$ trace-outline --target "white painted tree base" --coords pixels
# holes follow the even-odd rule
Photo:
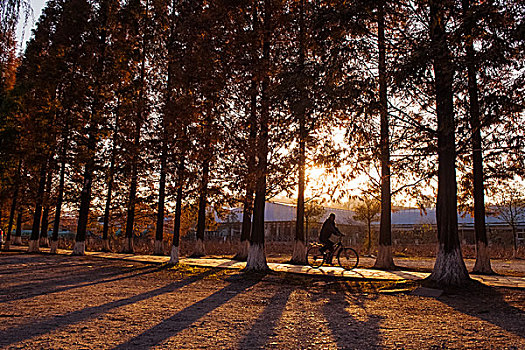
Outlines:
[[[154,248],[153,253],[155,255],[164,255],[164,245],[162,240],[155,240],[154,244]]]
[[[428,279],[437,284],[443,286],[462,286],[466,284],[471,280],[463,260],[460,248],[458,247],[449,253],[445,253],[444,246],[440,244],[434,267],[432,272]]]
[[[482,274],[495,274],[491,267],[490,256],[488,248],[486,244],[482,242],[477,242],[476,249],[476,260],[475,265],[472,272]]]
[[[174,246],[172,245],[170,256],[169,264],[171,265],[175,265],[179,263],[179,248],[178,246]]]
[[[241,241],[240,244],[238,253],[235,255],[233,259],[239,261],[247,261],[248,254],[250,245],[249,242],[249,240],[244,240],[246,241]]]
[[[194,251],[191,256],[194,257],[201,257],[206,255],[205,252],[205,248],[204,241],[200,239],[197,239]]]
[[[263,244],[251,244],[249,250],[246,267],[245,266],[245,271],[252,271],[256,272],[258,271],[262,272],[270,270],[266,261],[265,248]]]
[[[22,245],[22,241],[21,236],[15,236],[13,241],[13,245]]]
[[[299,240],[295,240],[294,242],[293,251],[291,262],[292,264],[305,265],[307,264],[307,248],[305,242]]]
[[[133,238],[125,238],[124,241],[122,251],[122,253],[132,254],[134,253]]]
[[[78,242],[80,241],[76,242],[75,243],[73,250],[72,255],[84,256],[85,254],[85,241],[83,242]]]
[[[29,240],[29,247],[27,251],[28,252],[33,253],[40,252],[39,244],[39,240]]]
[[[50,253],[53,254],[57,254],[58,244],[58,240],[56,241],[51,240],[50,245]]]
[[[111,250],[110,246],[109,239],[104,239],[102,242],[102,251],[106,252],[110,252]]]
[[[378,249],[378,253],[374,266],[375,269],[388,270],[394,269],[395,265],[393,261],[392,252],[391,246],[379,245]]]

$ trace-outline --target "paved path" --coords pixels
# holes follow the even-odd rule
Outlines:
[[[404,271],[384,271],[372,269],[358,268],[348,271],[338,267],[325,266],[315,269],[308,266],[303,266],[280,263],[267,263],[271,270],[279,272],[302,274],[310,275],[339,277],[353,279],[382,280],[396,281],[409,280],[418,280],[426,278],[430,273],[426,272]],[[169,256],[140,255],[115,253],[95,252],[86,252],[86,255],[100,258],[122,260],[145,263],[160,264],[169,262]],[[179,262],[192,266],[235,269],[243,269],[247,263],[223,258],[181,258]],[[475,275],[471,274],[471,278],[489,286],[496,287],[505,287],[525,289],[525,277],[520,277],[499,275],[493,276]],[[71,254],[71,250],[65,250],[59,249],[58,254]],[[49,252],[49,248],[40,248],[43,253]],[[12,247],[15,249],[27,250],[27,247]]]

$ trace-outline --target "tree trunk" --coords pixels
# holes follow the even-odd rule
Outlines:
[[[161,156],[161,169],[160,173],[159,194],[156,231],[155,249],[154,255],[164,255],[164,251],[162,243],[163,241],[164,221],[164,217],[165,209],[164,211],[165,194],[166,172],[166,158],[165,141],[163,141]]]
[[[517,230],[515,225],[513,223],[512,227],[513,243],[513,259],[516,259],[517,257],[518,244],[516,243],[518,242],[517,238]]]
[[[110,164],[110,172],[108,182],[106,200],[104,212],[103,225],[103,233],[102,237],[103,239],[103,243],[102,252],[110,252],[111,250],[109,239],[109,222],[111,207],[112,194],[114,177],[113,173],[114,169],[114,163],[113,158]]]
[[[246,193],[243,208],[243,219],[241,231],[241,238],[239,250],[237,254],[233,258],[233,260],[242,261],[246,261],[247,259],[249,247],[249,243],[251,224],[251,216],[253,208],[253,191],[248,183],[246,186]]]
[[[241,233],[241,238],[240,247],[238,252],[233,259],[240,261],[246,261],[247,259],[249,248],[249,242],[251,230],[254,195],[254,179],[256,163],[255,165],[255,148],[257,133],[257,83],[254,77],[252,77],[249,126],[249,135],[247,155],[246,191],[243,210],[243,219]],[[253,21],[257,21],[255,17]]]
[[[109,223],[111,211],[111,205],[115,172],[116,147],[117,143],[117,139],[119,127],[120,105],[120,96],[117,101],[117,106],[115,118],[115,126],[113,131],[112,140],[112,146],[109,171],[107,182],[107,190],[103,221],[103,232],[102,236],[103,244],[102,251],[106,252],[110,252],[111,248],[109,240]]]
[[[202,177],[200,189],[199,203],[197,225],[196,238],[196,242],[195,249],[191,257],[201,257],[205,255],[204,236],[205,232],[206,220],[207,191],[208,186],[209,170],[209,159],[207,159],[203,162],[202,169]]]
[[[156,230],[156,237],[154,255],[164,255],[164,250],[162,244],[163,240],[164,222],[164,215],[165,211],[164,208],[165,194],[166,172],[166,168],[167,164],[166,159],[167,158],[165,141],[163,140],[161,155],[161,168],[160,172],[159,193]]]
[[[3,250],[9,250],[12,238],[11,235],[12,228],[13,228],[15,212],[17,207],[18,201],[19,188],[20,188],[21,159],[19,159],[15,183],[15,187],[11,205],[10,210],[6,239],[6,243]]]
[[[57,200],[55,208],[55,212],[51,242],[50,247],[51,245],[50,254],[57,254],[58,242],[58,236],[60,225],[61,210],[62,208],[64,192],[65,180],[65,172],[66,162],[67,148],[68,136],[66,135],[64,139],[64,143],[62,147],[61,161],[61,165],[59,177],[59,182],[58,189]]]
[[[177,17],[176,12],[177,5],[175,0],[172,0],[172,12],[170,18],[170,32],[167,43],[168,53],[167,82],[167,90],[165,96],[165,104],[162,119],[162,135],[161,146],[160,163],[161,167],[160,172],[159,191],[159,195],[157,215],[156,234],[154,252],[155,255],[164,255],[163,237],[164,229],[165,205],[165,189],[167,170],[168,146],[168,135],[167,131],[168,125],[168,116],[173,115],[172,97],[174,93],[174,82],[173,76],[175,67],[174,66],[173,58],[175,54],[175,33]]]
[[[369,219],[367,219],[367,229],[368,233],[367,250],[367,255],[370,256],[371,254],[371,243],[372,239],[371,234],[372,229],[371,228],[371,220]]]
[[[11,241],[12,240],[11,233],[13,227],[14,221],[14,216],[16,209],[18,193],[18,189],[16,186],[12,201],[10,211],[8,222],[7,232],[6,237],[6,242],[3,249],[7,251],[10,249]]]
[[[51,185],[52,181],[53,169],[51,168],[48,173],[46,182],[44,198],[44,208],[42,216],[40,236],[40,244],[39,242],[40,247],[48,247],[49,245],[48,239],[49,217],[49,208],[50,210],[49,202],[51,195]]]
[[[44,194],[45,190],[46,180],[47,160],[41,167],[39,184],[37,192],[36,202],[33,220],[32,230],[29,242],[28,252],[39,252],[39,233],[40,223],[42,215],[42,207]]]
[[[179,261],[179,254],[180,236],[181,218],[183,193],[184,177],[184,173],[185,169],[184,164],[184,154],[182,154],[180,162],[178,168],[177,191],[175,212],[174,223],[174,228],[172,245],[170,255],[170,259],[169,264],[176,265]]]
[[[22,245],[21,233],[22,229],[22,223],[23,215],[21,207],[20,209],[19,207],[18,211],[16,227],[15,236],[13,243],[13,245]]]
[[[141,125],[144,94],[143,88],[141,88],[139,99],[139,110],[137,118],[135,122],[135,127],[131,170],[131,176],[127,210],[127,217],[125,231],[125,239],[122,253],[134,254],[134,249],[133,241],[134,233],[134,223],[136,204],[138,177],[138,167],[140,148],[140,135]],[[144,58],[143,58],[141,70],[141,79],[143,85],[144,83],[144,75],[145,73]]]
[[[305,233],[304,229],[305,213],[304,193],[305,189],[305,173],[306,151],[306,124],[305,92],[301,82],[299,82],[299,104],[296,109],[299,126],[299,154],[298,175],[299,179],[298,184],[298,192],[296,218],[296,228],[294,244],[291,262],[292,264],[305,265],[307,264],[306,252]],[[299,6],[299,61],[298,63],[300,75],[304,75],[305,50],[304,23],[303,17],[304,9],[304,1],[301,0]]]
[[[248,256],[249,248],[249,240],[251,235],[252,215],[253,211],[255,183],[256,159],[257,120],[257,100],[259,83],[256,74],[258,59],[258,46],[257,42],[252,42],[251,48],[252,60],[252,71],[250,93],[250,108],[248,121],[249,129],[249,133],[248,146],[246,152],[247,169],[246,182],[246,191],[243,212],[243,218],[239,251],[233,259],[240,261],[246,261]],[[252,3],[252,31],[256,35],[259,27],[257,7],[254,0]]]
[[[160,167],[159,194],[157,215],[156,230],[154,251],[154,255],[164,255],[163,238],[164,228],[165,206],[165,190],[167,167],[167,140],[165,120],[165,116],[163,116],[162,126],[163,130],[163,139],[161,142]]]
[[[476,262],[472,273],[487,274],[495,274],[491,267],[485,221],[484,181],[483,178],[483,162],[480,114],[478,94],[477,76],[477,70],[475,62],[475,53],[473,44],[472,33],[473,24],[468,13],[470,5],[470,0],[462,0],[462,4],[465,18],[466,40],[466,52],[468,84],[470,124],[472,131],[472,145],[473,151],[472,155],[473,169],[474,219],[474,226],[476,238]]]
[[[101,84],[101,76],[105,69],[106,50],[108,45],[107,40],[107,32],[108,12],[109,10],[107,2],[103,2],[99,12],[102,16],[102,25],[96,52],[95,75],[95,85],[94,89],[95,93],[94,100],[92,104],[91,113],[89,119],[89,126],[87,134],[87,159],[84,170],[84,180],[80,201],[79,215],[75,240],[75,245],[73,249],[72,255],[85,255],[87,226],[89,219],[93,178],[95,168],[97,139],[96,134],[99,115],[102,103],[103,94],[100,90]]]
[[[435,79],[434,83],[436,98],[438,156],[438,190],[436,212],[437,226],[439,246],[436,261],[432,272],[428,279],[435,284],[445,286],[460,286],[466,284],[470,279],[462,257],[458,233],[457,218],[457,190],[455,164],[456,159],[455,144],[455,126],[453,104],[453,82],[454,70],[446,41],[444,4],[436,0],[431,0],[430,5],[430,35],[434,60],[433,65]]]
[[[381,211],[378,252],[374,268],[385,270],[390,270],[395,268],[392,256],[391,221],[391,203],[390,158],[389,125],[388,108],[387,85],[386,58],[385,28],[384,2],[380,1],[378,11],[378,24],[379,76],[380,120],[381,118],[380,127],[381,138],[380,142],[381,156]]]
[[[136,153],[133,156],[131,174],[131,180],[128,200],[127,213],[127,218],[125,232],[125,237],[124,246],[122,252],[124,253],[133,254],[134,252],[133,240],[134,232],[133,228],[134,226],[135,209],[136,203],[137,186],[138,178],[138,161]],[[136,147],[134,153],[138,152],[138,144],[137,142]],[[137,137],[135,137],[135,141],[137,141]]]
[[[46,205],[43,210],[42,217],[41,226],[40,239],[39,246],[42,247],[49,247],[48,233],[49,227],[49,209],[50,209],[48,205]]]
[[[271,17],[270,8],[270,0],[265,0],[265,6],[263,44],[263,69],[268,74],[263,74],[261,89],[261,112],[259,124],[259,136],[257,148],[258,156],[258,160],[256,174],[256,182],[254,208],[249,251],[245,271],[265,271],[269,270],[266,260],[265,247],[265,224],[264,220],[266,192],[266,181],[268,162],[268,136],[269,113],[270,103],[268,94],[269,76],[270,34],[271,28],[270,21]]]
[[[138,166],[140,150],[140,135],[143,117],[144,117],[145,98],[145,92],[146,56],[146,40],[143,35],[141,46],[140,89],[139,87],[138,104],[138,110],[135,122],[135,128],[133,148],[130,190],[129,193],[125,234],[125,241],[123,249],[123,253],[134,254],[133,238],[134,224],[138,178]],[[145,18],[148,18],[148,1],[146,1],[145,8]],[[145,28],[143,28],[143,33],[145,33]]]
[[[85,165],[84,172],[84,180],[80,198],[79,216],[77,226],[77,232],[75,238],[75,244],[72,255],[85,255],[85,246],[87,227],[90,209],[93,174],[95,166],[95,157],[96,143],[93,130],[88,131],[88,159]]]

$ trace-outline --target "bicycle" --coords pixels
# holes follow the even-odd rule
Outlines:
[[[359,257],[357,252],[352,248],[348,247],[344,247],[341,241],[342,237],[339,237],[338,242],[334,244],[333,249],[322,252],[321,249],[324,245],[317,243],[312,243],[307,252],[308,264],[313,268],[319,268],[325,263],[329,263],[335,255],[337,259],[339,266],[346,270],[351,270],[357,267],[359,262]]]

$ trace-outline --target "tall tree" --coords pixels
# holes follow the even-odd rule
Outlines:
[[[134,253],[134,248],[133,243],[135,215],[137,200],[137,192],[139,177],[139,171],[141,147],[141,131],[147,111],[147,100],[146,65],[148,57],[148,37],[147,33],[149,22],[149,10],[150,4],[148,0],[142,5],[141,1],[132,0],[128,5],[128,10],[130,13],[130,39],[134,42],[129,45],[138,45],[139,49],[136,61],[138,70],[136,78],[136,113],[132,112],[133,116],[133,123],[130,168],[130,174],[129,191],[126,212],[127,210],[127,217],[125,229],[125,240],[123,248],[123,252],[128,253]]]
[[[40,167],[40,172],[37,192],[36,193],[36,200],[35,209],[33,213],[33,222],[32,229],[29,241],[29,245],[28,252],[39,252],[39,243],[40,225],[42,217],[43,203],[45,193],[45,189],[49,160],[46,160]]]
[[[16,225],[15,237],[14,238],[13,245],[22,245],[22,241],[21,237],[22,233],[23,210],[23,209],[21,206],[18,210]]]
[[[120,102],[117,97],[117,103],[115,115],[115,119],[113,129],[109,169],[108,167],[107,179],[106,200],[104,209],[103,226],[103,233],[102,237],[103,241],[103,245],[102,250],[107,252],[111,251],[109,240],[109,229],[111,210],[112,196],[113,196],[115,176],[115,167],[117,148],[117,138],[119,130],[119,110]]]
[[[378,42],[379,60],[378,64],[379,84],[380,133],[380,142],[381,182],[381,212],[378,253],[374,266],[375,268],[384,269],[391,269],[395,267],[392,256],[391,221],[391,208],[390,153],[389,122],[388,107],[387,84],[386,53],[385,30],[385,2],[381,0],[378,4],[377,14],[378,32]]]
[[[463,285],[470,279],[463,260],[458,234],[456,169],[455,128],[453,97],[453,88],[454,68],[447,38],[446,24],[447,11],[450,7],[450,2],[430,1],[430,24],[429,29],[433,55],[434,85],[436,102],[438,157],[438,189],[436,215],[439,246],[435,264],[429,280],[440,285]]]
[[[247,91],[247,98],[241,107],[245,112],[246,117],[241,122],[240,126],[234,127],[236,131],[243,130],[247,130],[247,133],[243,133],[239,138],[238,147],[239,152],[234,152],[243,156],[242,162],[245,164],[244,173],[242,174],[244,195],[242,199],[243,207],[240,243],[239,250],[233,259],[246,262],[248,254],[250,243],[249,243],[251,230],[255,184],[256,149],[257,127],[257,111],[260,80],[257,73],[259,56],[258,52],[259,48],[259,32],[258,1],[254,0],[250,2],[251,7],[247,11],[247,24],[243,27],[248,29],[239,32],[240,37],[233,41],[242,46],[245,42],[248,49],[240,49],[236,52],[242,52],[247,54],[246,64],[240,64],[239,75],[244,76],[248,86],[239,85],[241,92],[241,98],[245,96],[244,92]],[[236,58],[237,63],[244,62],[243,57]]]
[[[96,16],[97,20],[92,23],[93,27],[88,31],[89,35],[86,35],[82,48],[91,53],[95,60],[87,60],[85,68],[90,74],[90,90],[85,93],[90,97],[88,103],[89,107],[86,111],[87,117],[83,122],[83,133],[81,141],[85,146],[83,152],[83,179],[75,240],[75,245],[73,249],[73,255],[84,255],[86,247],[85,244],[92,197],[92,191],[96,162],[97,144],[100,137],[100,125],[104,117],[104,74],[106,69],[107,59],[109,18],[107,12],[108,9],[106,1],[102,0]],[[88,13],[93,13],[93,8],[82,0],[77,0],[81,3],[75,5],[79,11],[71,16],[76,16],[80,13],[83,17]],[[83,8],[82,12],[78,8]]]
[[[481,127],[481,117],[478,94],[477,71],[475,60],[475,54],[473,34],[474,20],[469,12],[471,8],[470,0],[462,0],[466,43],[466,50],[467,72],[468,85],[470,125],[472,132],[473,193],[474,197],[474,227],[476,238],[476,262],[473,271],[475,273],[493,274],[494,273],[491,267],[485,221],[485,205],[484,196],[485,190],[484,181]]]
[[[174,225],[173,238],[170,253],[170,259],[169,263],[173,265],[177,264],[179,261],[179,255],[181,220],[182,206],[183,194],[183,190],[185,179],[185,165],[184,152],[182,152],[181,157],[179,161],[177,172],[176,199],[175,211],[174,216]]]
[[[191,257],[201,257],[205,255],[205,251],[204,238],[206,223],[206,212],[208,189],[209,180],[210,172],[210,160],[207,156],[202,162],[201,171],[201,182],[199,188],[198,211],[197,225],[196,232],[196,242],[195,249]]]
[[[270,43],[272,31],[272,0],[264,0],[264,13],[262,41],[261,74],[261,108],[258,127],[259,133],[257,141],[257,164],[255,172],[256,176],[255,194],[249,253],[248,252],[246,271],[265,271],[269,269],[266,261],[265,244],[265,206],[267,185],[268,161],[268,157],[269,151],[268,146],[270,114],[269,79],[270,67]]]
[[[43,208],[41,224],[40,236],[39,247],[48,247],[49,245],[48,235],[49,221],[49,215],[52,185],[53,173],[53,160],[50,160],[49,169],[47,175],[45,187],[45,192],[43,200]]]
[[[15,176],[14,183],[14,188],[11,203],[8,222],[6,239],[6,243],[3,250],[9,250],[12,238],[11,232],[13,227],[15,215],[18,203],[19,197],[21,177],[22,167],[22,159],[23,158],[19,157],[18,164]]]
[[[249,131],[246,152],[246,156],[245,193],[243,203],[243,218],[241,230],[240,245],[238,253],[234,257],[235,260],[246,261],[248,256],[250,235],[251,231],[254,194],[254,175],[256,158],[255,160],[255,146],[257,134],[257,106],[258,84],[253,75],[252,75],[251,79],[249,108],[247,122]],[[254,14],[254,24],[256,20],[256,15]],[[253,12],[256,13],[254,8]]]
[[[50,254],[57,254],[60,223],[64,196],[67,158],[69,137],[68,132],[69,128],[66,126],[63,130],[62,140],[63,140],[61,147],[60,154],[60,167],[56,201],[55,206],[55,212],[53,224],[53,228],[50,245]]]
[[[305,200],[304,196],[305,188],[306,148],[306,140],[307,136],[306,123],[306,98],[305,94],[306,86],[298,86],[299,101],[294,109],[299,127],[299,132],[298,137],[299,141],[298,188],[296,220],[296,228],[293,252],[291,262],[297,264],[305,265],[307,261],[306,256],[305,218]],[[298,24],[299,28],[298,43],[299,47],[298,64],[299,76],[304,75],[305,63],[306,40],[305,35],[305,23],[304,19],[305,5],[303,0],[299,1],[299,15]],[[305,83],[305,78],[298,80]]]

